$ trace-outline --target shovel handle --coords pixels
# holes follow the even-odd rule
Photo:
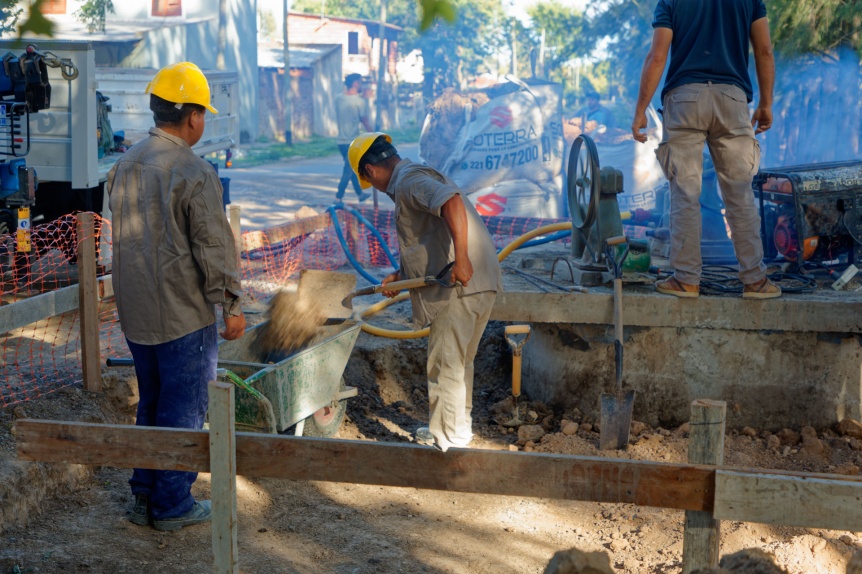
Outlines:
[[[529,334],[531,329],[530,325],[509,325],[504,328],[505,334]]]
[[[512,363],[513,367],[512,376],[512,395],[517,398],[521,393],[521,368],[522,358],[521,354],[514,354]]]
[[[436,282],[434,277],[421,277],[417,278],[395,281],[391,282],[385,285],[379,285],[371,286],[355,291],[350,298],[375,294],[385,291],[400,291],[406,289],[424,287]]]
[[[614,327],[615,339],[622,342],[623,338],[623,316],[622,293],[622,280],[618,278],[614,280]]]

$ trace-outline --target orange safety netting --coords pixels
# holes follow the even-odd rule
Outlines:
[[[0,408],[36,398],[64,387],[82,383],[79,315],[76,309],[9,330],[9,324],[0,327],[0,360]],[[241,269],[246,301],[266,301],[280,288],[297,279],[300,269],[335,270],[351,265],[332,220],[331,212],[327,212],[270,229],[244,233],[242,237]],[[33,252],[26,256],[16,253],[14,236],[0,235],[0,269],[2,273],[0,304],[6,306],[77,283],[77,216],[69,215],[50,223],[35,227],[32,232]],[[381,268],[392,267],[380,239],[397,260],[398,250],[394,213],[368,207],[352,211],[337,210],[338,228],[353,260],[372,275],[383,277]],[[112,298],[106,298],[99,303],[101,357],[128,357],[129,353]],[[559,221],[535,218],[484,217],[498,250],[526,232],[541,226]],[[110,221],[95,216],[98,273],[103,276],[110,273]],[[367,221],[378,233],[361,223],[360,219]]]

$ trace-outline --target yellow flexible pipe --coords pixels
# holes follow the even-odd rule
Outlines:
[[[507,257],[522,244],[538,236],[558,231],[568,230],[572,228],[572,222],[564,222],[542,226],[518,237],[498,253],[498,261],[502,262]],[[361,330],[372,335],[397,339],[425,338],[430,332],[430,328],[424,328],[419,330],[405,331],[386,329],[363,323]],[[363,320],[378,313],[387,307],[405,300],[409,297],[409,293],[403,293],[391,299],[385,299],[363,310],[360,316]]]

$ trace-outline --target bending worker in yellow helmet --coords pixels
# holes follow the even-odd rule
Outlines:
[[[244,334],[245,321],[240,304],[241,290],[238,258],[233,236],[224,212],[221,184],[214,167],[190,149],[203,135],[205,112],[217,113],[210,103],[210,88],[204,75],[194,64],[183,62],[162,68],[147,87],[155,123],[147,138],[131,147],[108,174],[107,185],[113,219],[113,283],[120,323],[134,360],[139,392],[136,425],[202,429],[208,405],[208,382],[216,379],[217,343],[215,304],[221,305],[225,326],[221,336],[233,340]],[[135,469],[129,484],[136,499],[128,520],[142,526],[150,524],[158,530],[174,530],[210,519],[211,501],[196,502],[190,490],[198,474],[190,472]]]
[[[388,135],[380,133],[362,134],[353,141],[348,151],[348,158],[363,188],[373,186],[389,195],[395,203],[397,233],[400,248],[401,268],[384,279],[383,286],[395,280],[435,275],[449,263],[453,263],[450,280],[461,284],[452,288],[433,286],[410,290],[414,324],[423,327],[430,324],[427,365],[429,401],[429,426],[416,430],[417,442],[434,445],[444,451],[451,447],[466,447],[472,439],[472,402],[474,359],[498,291],[502,291],[502,278],[493,240],[473,205],[456,185],[432,168],[400,158]],[[391,298],[398,293],[384,291]]]

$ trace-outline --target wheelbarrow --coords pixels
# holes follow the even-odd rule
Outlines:
[[[288,355],[261,355],[255,343],[258,331],[265,323],[259,324],[247,330],[241,338],[231,341],[220,341],[218,355],[219,377],[235,384],[235,419],[237,431],[273,433],[284,433],[295,426],[294,434],[319,437],[332,437],[337,433],[345,417],[347,399],[358,394],[357,388],[346,386],[343,374],[360,331],[361,323],[353,320],[332,320],[319,328],[316,336],[308,345]]]
[[[245,432],[284,433],[295,426],[294,434],[319,437],[332,437],[337,433],[345,417],[347,399],[357,395],[358,390],[345,384],[343,373],[360,332],[361,323],[357,321],[334,319],[320,327],[314,339],[306,346],[288,355],[262,355],[256,344],[257,332],[265,322],[248,329],[241,338],[231,341],[220,341],[218,349],[218,379],[235,385],[235,412],[236,430]],[[108,367],[133,366],[132,359],[109,358],[106,363]]]

